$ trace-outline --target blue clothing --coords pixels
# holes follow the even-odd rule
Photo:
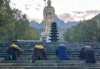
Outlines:
[[[66,50],[65,46],[58,46],[57,51],[56,49],[56,54],[60,60],[69,60],[70,59],[68,53],[67,48]]]

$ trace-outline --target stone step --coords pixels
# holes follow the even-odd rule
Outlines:
[[[20,58],[23,59],[31,59],[31,56],[33,55],[27,54],[21,54]],[[79,60],[79,58],[80,60],[79,55],[69,55],[70,59],[75,59]],[[57,56],[55,55],[47,55],[48,59],[57,59]],[[3,55],[0,55],[0,58],[4,58],[5,56],[5,54],[1,54]],[[97,60],[100,60],[100,56],[95,56]]]
[[[75,64],[81,63],[85,63],[84,60],[36,60],[35,63],[70,63],[72,64],[75,63],[73,64],[77,63]],[[32,60],[1,60],[0,63],[26,63],[24,62],[32,63]]]
[[[66,66],[1,66],[0,69],[90,69],[89,67],[83,67],[71,66],[72,67]],[[98,67],[95,67],[91,69],[93,69],[100,69],[100,67],[96,68]]]
[[[25,51],[27,52],[23,52],[20,54],[25,55],[32,55],[33,53],[34,52],[29,52]],[[79,55],[79,53],[78,53],[72,52],[74,53],[69,53],[69,55]],[[5,55],[7,53],[3,52],[0,52],[0,55]],[[47,53],[47,55],[57,55],[54,53]],[[95,56],[100,56],[100,53],[95,53]]]
[[[0,63],[0,67],[3,66],[67,66],[72,67],[70,66],[75,66],[80,67],[78,66],[85,67],[83,66],[90,67],[100,67],[100,63],[96,64],[98,63],[94,64],[90,64],[80,63]]]
[[[39,60],[38,63],[0,63],[0,69],[7,69],[5,68],[10,69],[52,69],[50,68],[55,69],[100,69],[100,63],[92,64],[79,63],[75,62],[77,63],[69,63],[65,61],[62,61],[63,63],[60,62],[54,63],[49,62],[51,63],[43,63],[44,61],[43,62],[41,61],[42,62],[41,64]],[[47,62],[47,61],[46,60],[46,62]],[[65,62],[66,62],[66,63],[65,64]]]
[[[71,45],[70,46],[66,46],[67,50],[78,51],[80,51],[82,47],[83,46],[76,46],[76,47]],[[19,45],[19,46],[22,50],[23,48],[26,49],[28,48],[29,50],[29,48],[32,49],[33,49],[33,45],[29,45],[25,44],[23,45]],[[56,49],[57,47],[58,46],[53,46],[49,45],[51,46],[44,46],[46,50],[47,49],[48,51],[48,48],[51,48]],[[8,45],[1,45],[0,48],[1,50],[1,48],[6,49],[10,46]],[[99,50],[100,48],[100,47],[93,47],[94,50]],[[51,50],[52,50],[53,49],[51,49]]]
[[[48,64],[49,63],[50,64],[50,63],[66,63],[66,64],[84,64],[85,62],[84,60],[37,60],[34,62],[38,64],[47,63]],[[2,60],[0,63],[25,63],[26,61],[30,61],[30,60],[24,60],[24,62],[23,62],[23,60]],[[100,61],[97,61],[97,63],[95,63],[100,65]],[[32,63],[32,62],[28,62],[28,63]],[[27,64],[27,63],[26,64]]]

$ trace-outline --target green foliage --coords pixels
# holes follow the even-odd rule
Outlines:
[[[14,30],[15,34],[15,39],[18,40],[16,39],[27,40],[32,40],[35,39],[33,40],[38,39],[37,36],[36,30],[32,28],[30,28],[30,26],[29,22],[26,17],[26,15],[23,15],[21,19],[16,22],[15,27],[15,32]]]
[[[94,18],[90,20],[84,21],[79,24],[78,25],[66,30],[63,35],[65,40],[65,41],[74,42],[100,42],[100,27],[97,25],[100,25],[100,18],[99,20],[100,16],[100,13],[97,18],[97,16]]]
[[[9,5],[9,2],[11,1],[7,0],[0,0],[0,42],[10,41],[19,39],[30,40],[38,39],[37,35],[37,31],[33,28],[30,28],[30,24],[27,18],[26,19],[26,15],[22,15],[21,11],[17,10],[19,9],[14,9],[12,10]]]

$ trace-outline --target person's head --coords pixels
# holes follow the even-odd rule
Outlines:
[[[64,44],[60,44],[60,46],[67,46]]]
[[[49,6],[51,6],[51,1],[49,0],[47,2],[48,7]]]
[[[17,49],[21,51],[21,49],[15,44],[11,44],[11,46],[9,47]]]
[[[91,48],[91,46],[83,46],[86,48]]]
[[[15,44],[11,44],[10,48],[11,47],[16,48],[19,47]]]
[[[84,46],[84,50],[91,50],[92,49],[91,46]]]
[[[37,49],[43,49],[45,48],[41,45],[35,45],[34,48]]]

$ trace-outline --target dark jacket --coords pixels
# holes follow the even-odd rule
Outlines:
[[[84,52],[83,54],[84,50],[85,47],[84,47],[80,50],[79,59],[80,57],[82,61],[84,58]]]
[[[94,52],[91,48],[85,47],[81,50],[80,54],[80,58],[85,60],[86,63],[96,63],[95,56],[94,57]]]
[[[21,53],[21,51],[15,48],[10,47],[10,48],[7,49],[6,53],[5,60],[17,60],[18,56],[19,57]]]
[[[32,58],[32,62],[35,62],[35,60],[47,60],[47,58],[46,53],[44,48],[42,49],[34,48]]]
[[[92,49],[86,50],[84,48],[84,53],[83,51],[85,62],[88,63],[96,63],[96,61],[94,55],[94,51]]]

